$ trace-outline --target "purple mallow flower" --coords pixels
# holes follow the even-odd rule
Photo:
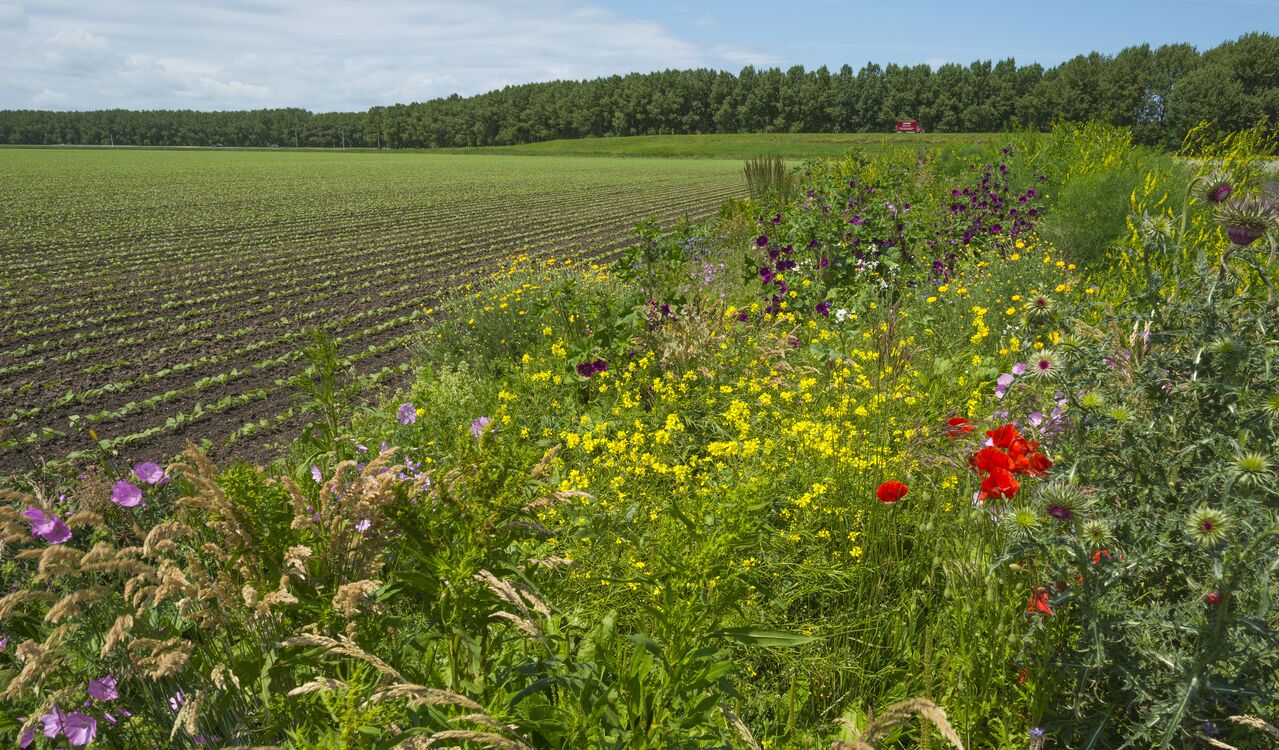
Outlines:
[[[142,502],[142,492],[140,488],[129,482],[124,480],[120,480],[115,482],[113,486],[111,500],[115,503],[123,507],[131,508],[136,507]]]
[[[151,485],[157,485],[166,483],[169,478],[161,466],[155,463],[147,461],[136,464],[133,468],[133,472],[139,481]]]
[[[78,711],[65,715],[63,722],[63,732],[71,746],[87,746],[96,738],[97,722],[93,717]]]
[[[39,536],[49,543],[54,544],[64,543],[73,536],[68,526],[55,516],[46,513],[39,508],[29,507],[22,514],[31,524],[33,536]]]
[[[62,731],[63,727],[64,715],[58,707],[54,706],[50,712],[40,717],[40,720],[43,726],[42,731],[46,738],[53,739],[57,737]]]
[[[87,691],[91,697],[99,701],[105,702],[115,700],[119,698],[119,694],[117,688],[117,678],[108,674],[107,676],[90,681],[87,686]]]
[[[412,403],[405,403],[399,406],[397,413],[397,420],[402,424],[407,426],[415,423],[417,419],[416,409]]]
[[[323,475],[321,470],[319,466],[313,464],[311,468],[311,476],[313,480],[318,484],[323,483]]]
[[[1027,369],[1027,365],[1024,363],[1015,363],[1011,369],[1012,374],[1020,376],[1025,373]]]
[[[371,527],[371,523],[370,519],[364,519],[356,524],[355,528],[357,532],[362,533],[366,531]]]

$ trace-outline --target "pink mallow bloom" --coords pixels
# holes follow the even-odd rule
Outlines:
[[[111,500],[122,507],[131,508],[138,506],[142,501],[142,492],[140,488],[129,482],[124,480],[120,480],[115,482],[113,486]]]
[[[54,706],[50,712],[40,717],[40,720],[43,725],[43,733],[46,738],[54,739],[62,732],[63,728],[64,715],[58,707]]]
[[[87,684],[87,691],[91,697],[99,701],[105,702],[115,700],[119,698],[119,694],[117,688],[117,678],[108,675],[91,681]]]
[[[165,483],[169,478],[164,471],[157,463],[147,461],[136,464],[133,468],[133,472],[139,481],[151,485],[156,485]]]
[[[41,509],[29,506],[22,514],[30,522],[33,536],[37,536],[52,544],[60,544],[65,542],[73,536],[68,526],[55,516],[47,513]]]
[[[97,721],[93,717],[78,711],[66,714],[63,718],[62,728],[65,736],[72,746],[85,746],[90,744],[96,736],[97,728]]]

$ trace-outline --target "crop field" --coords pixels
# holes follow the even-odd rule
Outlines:
[[[635,220],[703,217],[744,190],[739,162],[429,154],[27,150],[0,150],[0,447],[0,472],[29,469],[42,461],[91,456],[94,442],[123,456],[161,457],[181,449],[188,438],[235,444],[239,456],[264,456],[273,438],[298,425],[285,379],[301,369],[300,350],[308,327],[323,326],[339,341],[341,354],[369,384],[408,370],[407,343],[417,322],[442,292],[524,253],[580,253],[583,258],[603,257],[632,241]]]

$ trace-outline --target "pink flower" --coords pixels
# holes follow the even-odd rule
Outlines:
[[[168,478],[163,469],[157,464],[153,462],[142,462],[137,464],[133,468],[133,474],[142,482],[152,485],[162,484],[166,482]]]
[[[110,675],[88,682],[87,691],[94,699],[100,701],[111,701],[119,698],[119,694],[117,688],[117,678]]]
[[[177,713],[185,703],[185,693],[180,687],[169,700],[169,704],[173,712]]]
[[[47,738],[52,739],[57,737],[62,732],[64,716],[58,707],[54,706],[51,712],[40,717],[43,727],[43,733]]]
[[[38,536],[52,544],[61,544],[73,537],[70,529],[60,520],[55,516],[48,514],[40,508],[30,507],[21,513],[31,524],[33,536]]]
[[[30,746],[34,742],[35,736],[35,727],[27,727],[21,734],[19,740],[19,747],[24,750]]]
[[[323,484],[323,475],[321,470],[318,466],[313,464],[311,468],[311,475],[313,480],[318,484]]]
[[[355,527],[358,533],[362,533],[368,530],[371,525],[371,521],[368,519],[364,519],[357,523]]]
[[[138,506],[142,501],[142,493],[141,489],[129,482],[124,480],[119,480],[114,483],[111,498],[113,502],[123,507],[132,508]]]
[[[90,744],[96,736],[97,722],[94,718],[81,712],[77,711],[68,714],[63,717],[63,732],[72,746],[84,746]]]

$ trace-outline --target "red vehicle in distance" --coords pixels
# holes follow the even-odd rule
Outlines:
[[[898,120],[896,123],[895,132],[900,133],[910,133],[921,134],[925,132],[918,120]]]

